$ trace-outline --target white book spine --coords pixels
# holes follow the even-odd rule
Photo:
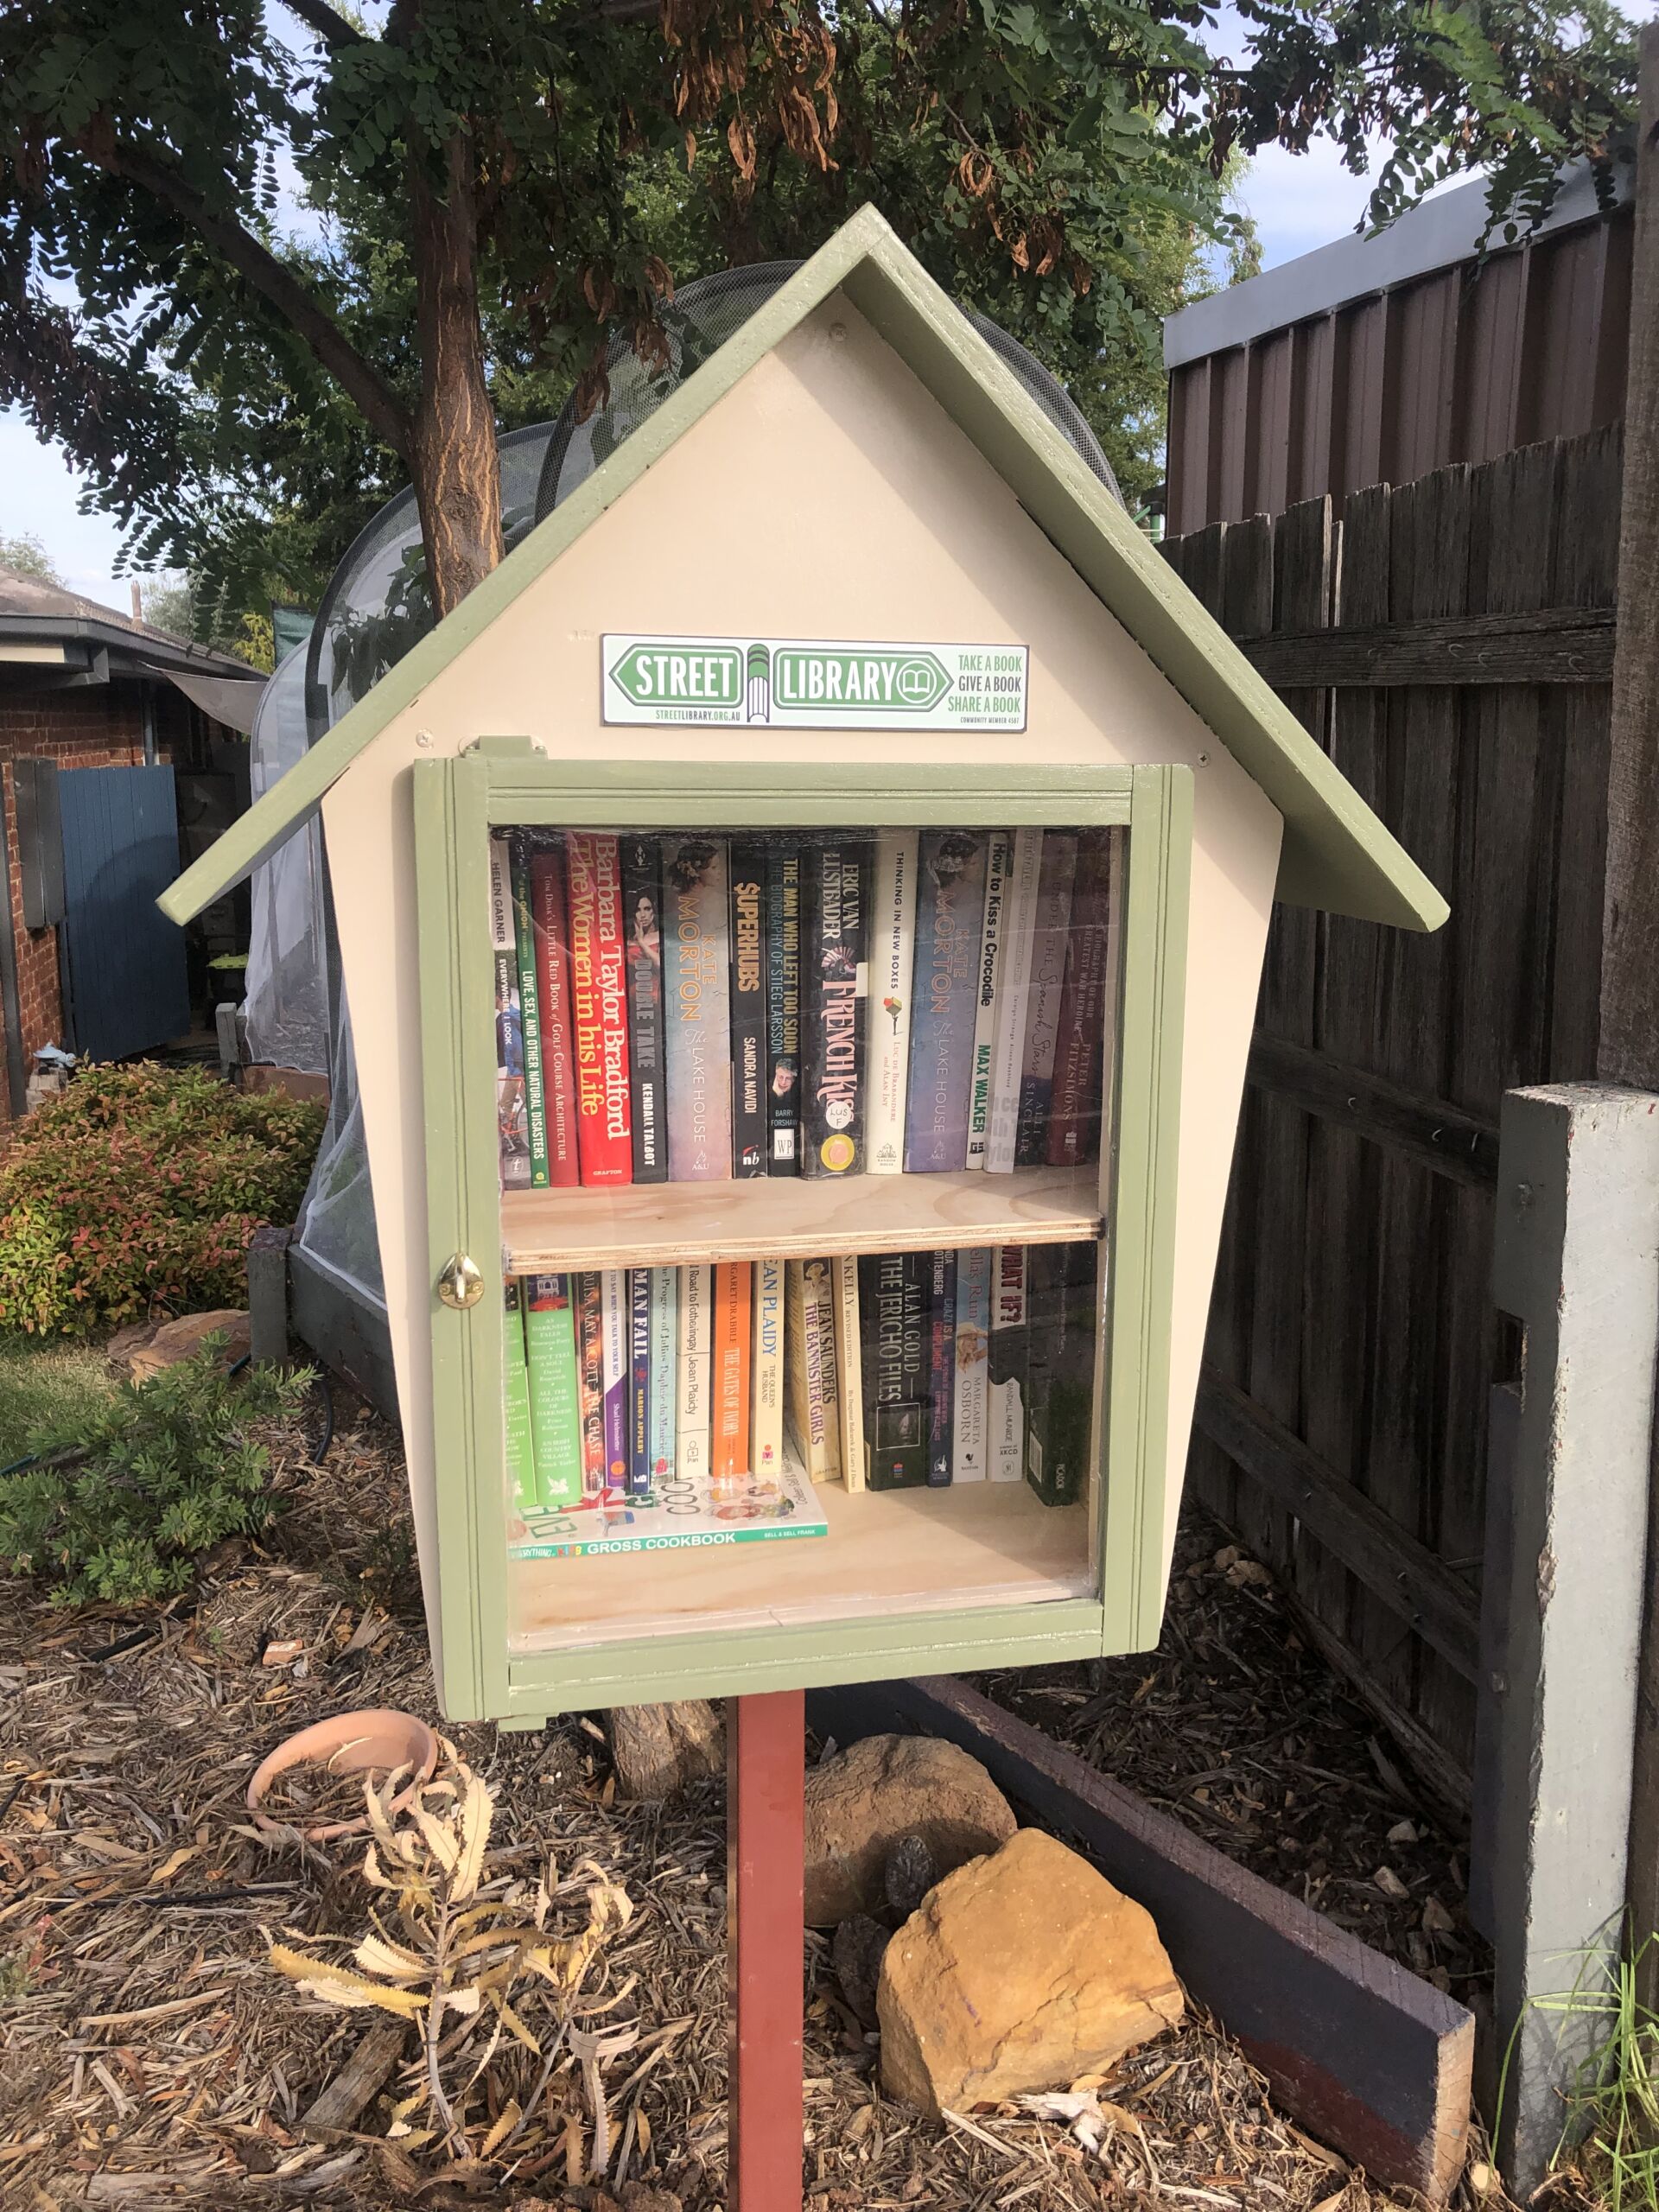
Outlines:
[[[814,1280],[811,1295],[812,1325],[817,1332],[819,1381],[823,1410],[825,1478],[834,1479],[842,1474],[841,1423],[836,1348],[836,1294],[831,1264],[823,1261],[808,1263]]]
[[[987,1480],[988,1472],[988,1349],[993,1247],[963,1249],[959,1261],[957,1298],[956,1371],[952,1441],[952,1484]]]
[[[916,883],[919,836],[915,830],[885,830],[876,838],[870,906],[867,1050],[866,1157],[868,1173],[896,1174],[903,1170],[916,915]]]
[[[836,1379],[842,1479],[849,1492],[862,1492],[866,1487],[864,1470],[864,1431],[857,1258],[836,1258],[833,1263],[836,1308]]]
[[[761,1258],[755,1262],[753,1280],[753,1349],[751,1365],[751,1467],[756,1477],[774,1478],[782,1465],[784,1433],[784,1387],[785,1263],[780,1258]]]
[[[706,1478],[710,1469],[710,1411],[712,1332],[712,1269],[706,1265],[684,1265],[679,1269],[678,1322],[678,1361],[679,1390],[677,1425],[677,1472],[681,1479]]]
[[[1014,835],[1007,895],[1003,910],[1003,938],[995,1014],[988,1144],[984,1165],[989,1172],[1011,1173],[1015,1166],[1020,1104],[1030,1002],[1030,984],[1042,861],[1043,833],[1040,829],[1021,828]]]
[[[986,889],[974,1039],[966,1168],[984,1169],[989,1149],[995,1020],[1013,842],[1006,832],[993,832],[988,838]]]

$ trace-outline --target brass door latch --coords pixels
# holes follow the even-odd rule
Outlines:
[[[474,1306],[482,1296],[484,1286],[482,1274],[472,1259],[463,1252],[452,1255],[440,1272],[437,1281],[437,1292],[441,1301],[454,1310],[463,1311]]]

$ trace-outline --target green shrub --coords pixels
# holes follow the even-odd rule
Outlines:
[[[251,1425],[295,1408],[312,1377],[262,1366],[227,1378],[221,1337],[207,1338],[198,1354],[141,1384],[124,1383],[105,1405],[84,1411],[73,1422],[42,1425],[28,1440],[44,1463],[0,1482],[0,1560],[15,1573],[52,1582],[54,1601],[71,1605],[102,1600],[127,1603],[169,1598],[188,1586],[198,1556],[226,1535],[256,1534],[276,1510],[269,1486],[269,1452],[250,1434]]]
[[[325,1116],[321,1104],[272,1093],[245,1093],[201,1069],[167,1070],[149,1063],[129,1066],[94,1066],[75,1075],[65,1092],[18,1126],[0,1162],[0,1330],[41,1332],[83,1330],[145,1316],[155,1307],[181,1311],[244,1302],[246,1245],[258,1225],[291,1221],[302,1197]]]

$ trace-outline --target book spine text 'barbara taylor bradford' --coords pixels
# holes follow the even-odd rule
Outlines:
[[[864,1165],[863,1128],[864,1002],[868,986],[865,902],[868,848],[853,840],[807,847],[804,857],[803,1019],[802,1173],[808,1177],[833,1177],[860,1171]]]
[[[766,919],[768,1088],[768,1172],[778,1176],[799,1173],[800,1009],[801,1006],[801,856],[798,849],[771,846],[767,849],[766,916]]]
[[[511,887],[524,1053],[526,1123],[532,1187],[547,1188],[550,1183],[548,1131],[543,1086],[543,1036],[539,1009],[539,983],[531,909],[529,855],[524,839],[515,836],[509,841]]]
[[[495,1010],[498,1136],[500,1179],[504,1190],[530,1186],[531,1166],[526,1125],[524,1032],[513,918],[509,850],[505,837],[491,837],[489,848],[489,890]]]
[[[734,840],[730,848],[730,1003],[733,1173],[738,1178],[759,1177],[767,1173],[767,1004],[765,848],[758,840]]]
[[[715,1264],[713,1270],[712,1474],[715,1480],[732,1478],[750,1472],[750,1378],[753,1264],[741,1262]]]
[[[631,1117],[620,855],[617,838],[595,833],[568,833],[565,842],[577,1090],[579,1154],[583,1185],[631,1183],[632,1175]]]
[[[562,846],[533,849],[530,857],[530,893],[536,956],[549,1184],[555,1188],[574,1187],[580,1182],[575,1051],[564,867]]]
[[[707,1479],[711,1471],[712,1319],[712,1267],[705,1264],[682,1266],[678,1270],[678,1389],[677,1415],[676,1468],[679,1479]]]
[[[543,1510],[569,1510],[582,1503],[584,1486],[575,1313],[572,1297],[573,1276],[550,1273],[521,1279],[529,1370],[531,1415],[538,1500]]]
[[[1007,833],[998,831],[988,836],[980,957],[976,988],[972,1071],[965,1164],[969,1169],[985,1167],[988,1151],[995,1019],[1012,842]]]
[[[904,1166],[911,1173],[960,1170],[966,1165],[980,960],[983,935],[986,837],[981,833],[934,830],[921,840],[913,988],[914,1007]]]
[[[657,1183],[668,1179],[661,925],[660,842],[652,837],[627,837],[620,842],[628,1010],[632,1176],[635,1183]]]
[[[727,849],[720,840],[688,837],[666,841],[664,847],[664,973],[670,1179],[676,1181],[729,1179],[732,1166]]]
[[[1020,828],[1014,835],[1007,896],[1004,903],[1001,969],[997,987],[992,1064],[989,1137],[985,1166],[989,1172],[1009,1173],[1015,1166],[1029,1005],[1033,953],[1045,839],[1040,829]]]
[[[782,1465],[784,1431],[783,1381],[785,1321],[784,1262],[777,1258],[761,1258],[753,1263],[753,1305],[751,1388],[750,1458],[752,1470],[758,1478],[776,1478]]]
[[[867,1040],[866,1163],[868,1173],[897,1173],[904,1168],[906,1110],[912,1013],[912,975],[916,925],[916,883],[919,838],[916,830],[882,830],[874,842],[871,874]]]

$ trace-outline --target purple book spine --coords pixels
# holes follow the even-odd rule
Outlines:
[[[946,830],[925,833],[920,846],[905,1155],[906,1172],[958,1171],[966,1167],[981,950],[982,946],[987,842],[984,833]]]
[[[619,1494],[627,1491],[629,1466],[628,1408],[631,1367],[628,1353],[627,1270],[605,1269],[601,1276],[602,1407],[606,1490]]]

